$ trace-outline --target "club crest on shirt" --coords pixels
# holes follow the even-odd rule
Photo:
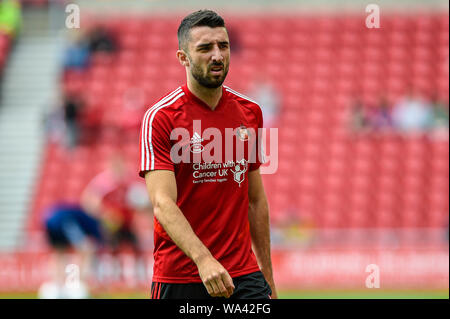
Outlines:
[[[238,161],[235,163],[234,170],[230,169],[234,176],[234,181],[238,183],[240,188],[240,184],[244,181],[245,177],[245,172],[247,171],[248,167],[248,162],[244,159],[240,160],[242,161]]]
[[[196,131],[191,139],[191,145],[190,149],[192,153],[201,153],[204,149],[203,145],[200,143],[203,142],[203,139]]]
[[[249,134],[247,129],[242,123],[241,126],[236,130],[236,134],[238,138],[242,141],[247,141],[249,137]]]

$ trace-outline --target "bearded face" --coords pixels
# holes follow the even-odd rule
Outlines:
[[[228,73],[229,67],[229,63],[226,64],[222,62],[213,62],[205,67],[198,63],[194,63],[196,62],[190,59],[191,67],[191,74],[194,79],[201,85],[208,88],[217,88],[221,86],[225,80]]]
[[[189,70],[191,77],[197,81],[202,86],[208,88],[217,88],[222,85],[228,73],[230,57],[229,39],[226,29],[222,27],[215,28],[205,27],[196,27],[191,30],[190,35],[189,48],[186,54],[189,61]]]

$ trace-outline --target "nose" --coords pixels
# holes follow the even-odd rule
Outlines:
[[[216,45],[213,50],[212,59],[213,62],[223,62],[224,57],[223,56],[221,51],[220,48]]]

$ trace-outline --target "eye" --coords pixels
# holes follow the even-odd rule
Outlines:
[[[198,51],[203,52],[208,52],[210,48],[209,46],[201,46],[203,47],[199,47],[198,50]]]

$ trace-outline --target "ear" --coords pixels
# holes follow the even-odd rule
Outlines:
[[[189,65],[189,60],[187,56],[187,55],[184,50],[177,50],[176,54],[178,61],[179,59],[180,64],[184,66],[184,67],[188,67],[190,64]]]

